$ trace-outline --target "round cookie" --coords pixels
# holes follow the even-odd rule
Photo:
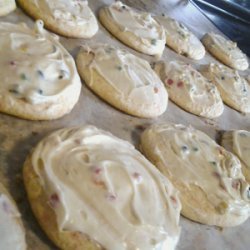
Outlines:
[[[173,61],[169,62],[160,62],[155,64],[154,68],[165,85],[169,94],[169,97],[172,101],[185,110],[196,115],[208,118],[215,118],[219,116],[223,113],[224,107],[219,93],[215,85],[208,80],[204,77],[189,64],[183,62],[177,61]]]
[[[8,14],[16,9],[16,5],[15,0],[0,0],[0,16],[4,16]]]
[[[221,142],[222,146],[233,153],[238,156],[242,163],[242,171],[247,181],[250,183],[250,154],[249,156],[250,148],[250,133],[249,131],[241,130],[234,130],[232,131],[227,131],[223,133]]]
[[[238,48],[236,43],[229,40],[218,34],[214,33],[207,33],[202,37],[202,42],[207,50],[216,58],[226,65],[232,68],[239,70],[245,70],[249,67],[247,56]]]
[[[11,197],[8,192],[2,184],[0,182],[0,238],[0,249],[5,250],[26,250],[25,233],[20,216],[18,210],[14,201]]]
[[[157,166],[164,175],[168,177],[175,187],[179,190],[182,207],[181,214],[192,220],[205,224],[223,227],[235,226],[244,222],[250,216],[250,187],[242,174],[240,161],[232,154],[220,146],[212,139],[202,132],[179,124],[163,124],[161,125],[156,125],[144,131],[141,138],[141,145],[143,153]]]
[[[78,1],[80,0],[38,0],[18,0],[19,5],[32,17],[36,20],[39,19],[43,20],[46,27],[50,30],[56,33],[67,37],[84,38],[91,38],[97,33],[98,29],[98,24],[95,16],[91,9],[88,6],[88,1],[86,0]]]
[[[179,223],[180,203],[175,190],[171,184],[154,166],[129,143],[92,126],[87,126],[76,128],[67,128],[56,131],[40,142],[25,162],[23,172],[25,185],[30,203],[35,215],[45,232],[60,249],[75,250],[119,249],[123,250],[130,249],[157,249],[162,250],[166,249],[173,250],[178,240],[180,232]]]
[[[0,23],[0,32],[1,36],[0,41],[1,46],[0,51],[0,75],[1,79],[0,84],[0,111],[6,113],[27,119],[36,120],[48,120],[58,118],[70,112],[78,100],[80,94],[81,84],[80,78],[77,72],[73,58],[59,42],[58,37],[49,33],[43,29],[43,25],[42,21],[37,21],[33,30],[29,28],[24,24]]]
[[[163,84],[155,72],[151,69],[150,65],[147,61],[125,51],[104,44],[91,47],[83,47],[77,57],[77,65],[79,73],[89,87],[100,97],[115,107],[129,114],[147,118],[159,116],[166,110],[168,101],[168,95]]]
[[[171,48],[177,53],[195,60],[199,60],[203,58],[205,55],[205,49],[201,42],[200,41],[188,28],[181,23],[165,15],[161,16],[156,16],[154,17],[156,21],[157,21],[164,27],[166,35],[166,44]]]
[[[224,102],[231,107],[241,112],[246,113],[250,113],[250,86],[244,78],[240,76],[238,72],[220,64],[212,63],[202,68],[202,74],[214,83],[217,87]]]
[[[99,19],[106,29],[110,32],[117,38],[125,44],[134,49],[138,51],[146,54],[151,55],[161,56],[163,52],[165,45],[166,38],[164,28],[154,20],[150,13],[142,12],[132,8],[126,5],[119,1],[117,1],[110,5],[101,9],[99,13]]]

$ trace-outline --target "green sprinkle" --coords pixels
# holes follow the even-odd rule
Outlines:
[[[23,72],[20,76],[21,79],[23,80],[27,80],[27,77]]]
[[[157,41],[156,39],[152,39],[151,42],[152,45],[156,45]]]
[[[44,75],[42,71],[41,70],[37,70],[37,74],[38,74],[40,78],[44,78]]]
[[[122,67],[120,66],[115,67],[120,71],[122,70]]]
[[[193,147],[193,151],[197,152],[199,149],[197,147]]]
[[[18,90],[14,89],[9,89],[9,92],[15,94],[19,94]]]
[[[188,149],[188,147],[184,145],[184,146],[181,147],[182,151],[186,152]]]
[[[215,161],[211,161],[210,164],[212,164],[214,166],[218,165],[217,164]]]

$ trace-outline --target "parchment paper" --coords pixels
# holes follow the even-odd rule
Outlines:
[[[121,138],[129,141],[138,147],[139,137],[143,129],[153,123],[166,121],[185,124],[189,124],[215,138],[220,130],[239,129],[246,129],[250,130],[250,116],[241,114],[226,106],[223,115],[217,119],[212,120],[204,119],[186,112],[174,104],[170,101],[166,112],[160,117],[156,119],[141,119],[123,113],[119,111],[107,104],[90,91],[83,82],[82,92],[79,101],[71,113],[61,119],[53,121],[34,122],[20,119],[0,113],[0,180],[5,184],[16,201],[22,216],[26,231],[26,236],[28,245],[28,249],[36,249],[40,250],[47,249],[56,249],[56,247],[50,242],[37,223],[33,215],[25,194],[24,186],[22,180],[22,166],[27,155],[34,146],[45,136],[57,129],[64,127],[77,126],[85,124],[91,124],[111,132],[115,135]],[[250,219],[242,225],[234,228],[224,229],[202,225],[191,221],[182,217],[181,222],[182,229],[181,236],[178,246],[178,250],[246,250],[250,249]],[[167,0],[149,1],[151,0],[126,0],[124,3],[139,9],[148,11],[157,14],[165,13],[183,22],[189,28],[200,38],[205,32],[214,31],[219,32],[192,4],[187,1]],[[155,61],[155,58],[138,53],[124,45],[109,34],[99,23],[100,29],[97,35],[92,40],[60,38],[61,42],[70,52],[75,57],[81,44],[93,44],[103,42],[109,43],[119,47],[128,49],[129,51],[150,61]],[[186,61],[198,68],[200,64],[204,64],[215,60],[207,53],[205,58],[197,62],[178,55],[170,49],[166,47],[162,59],[168,60],[177,59]],[[0,18],[0,21],[7,21],[15,23],[20,22],[26,22],[31,28],[34,24],[33,20],[26,16],[22,10],[18,8],[17,10],[5,17]],[[108,0],[98,1],[90,0],[89,4],[92,9],[97,15],[99,8],[112,2]],[[249,71],[243,73],[249,76]]]

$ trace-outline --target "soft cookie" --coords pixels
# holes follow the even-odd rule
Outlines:
[[[49,33],[43,29],[43,25],[42,21],[37,21],[33,30],[29,28],[24,24],[0,23],[0,41],[1,45],[0,50],[0,111],[23,118],[34,120],[46,120],[58,118],[70,112],[78,100],[80,94],[81,82],[72,57],[60,43],[58,37]]]
[[[166,44],[175,51],[179,54],[188,57],[192,59],[199,60],[203,58],[205,54],[205,49],[201,42],[200,41],[186,26],[179,22],[165,15],[161,16],[159,16],[153,17],[165,28],[166,38]]]
[[[101,22],[105,27],[108,30],[117,38],[130,47],[140,52],[150,55],[154,55],[161,56],[163,52],[165,45],[166,38],[164,28],[157,22],[153,18],[150,13],[142,12],[132,8],[126,5],[119,1],[117,1],[110,5],[101,9],[99,13],[99,17]]]
[[[238,48],[236,43],[231,41],[220,35],[215,33],[207,33],[203,36],[202,41],[207,50],[216,58],[226,65],[232,68],[239,70],[245,70],[248,68],[249,64],[248,65],[248,60],[245,54]]]
[[[150,65],[147,61],[136,56],[124,50],[118,49],[108,45],[96,45],[98,46],[87,47],[83,47],[77,57],[77,66],[80,74],[86,83],[96,94],[115,107],[129,114],[141,117],[155,117],[160,115],[167,109],[168,95],[163,84],[155,72],[151,69]]]
[[[195,129],[178,124],[164,124],[160,125],[155,125],[149,128],[142,133],[141,144],[143,153],[158,167],[163,174],[169,178],[175,187],[179,190],[182,207],[181,213],[186,217],[192,220],[205,224],[223,227],[236,226],[246,221],[250,214],[250,187],[242,174],[240,161],[234,155],[227,151],[204,133]]]
[[[58,34],[69,37],[84,38],[91,38],[96,34],[98,30],[98,26],[96,18],[92,11],[88,6],[88,1],[84,0],[78,1],[80,0],[18,0],[19,5],[32,17],[35,19],[39,19],[43,20],[46,27],[52,31]]]
[[[196,115],[208,118],[213,118],[217,117],[221,115],[224,109],[223,103],[221,99],[220,95],[215,85],[203,76],[190,65],[183,62],[177,61],[172,61],[168,62],[160,62],[155,64],[154,67],[155,70],[158,74],[165,85],[169,94],[170,99],[182,108]]]
[[[250,86],[244,78],[240,76],[238,72],[220,64],[212,63],[202,68],[202,73],[217,86],[218,89],[224,102],[231,107],[241,112],[246,113],[250,113]]]
[[[178,240],[180,232],[179,222],[180,204],[176,191],[168,180],[144,157],[129,143],[93,126],[87,126],[76,128],[66,128],[55,132],[40,142],[27,159],[24,166],[24,181],[32,209],[41,226],[47,234],[60,249],[71,250],[81,250],[118,249],[122,250],[139,249],[149,250],[154,249],[164,250],[166,249],[173,250]]]

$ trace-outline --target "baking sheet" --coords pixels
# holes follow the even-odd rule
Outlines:
[[[21,213],[26,230],[26,236],[28,245],[28,249],[36,250],[57,249],[48,239],[40,228],[35,219],[29,206],[25,193],[24,186],[22,180],[22,166],[27,155],[33,146],[34,146],[45,136],[55,130],[64,127],[76,126],[86,124],[91,124],[111,132],[115,135],[121,138],[129,141],[138,147],[139,137],[143,129],[153,123],[165,121],[192,125],[196,128],[202,130],[212,137],[215,138],[219,130],[240,129],[250,130],[250,115],[244,115],[226,106],[223,115],[216,119],[211,120],[199,117],[186,112],[170,101],[166,112],[160,117],[156,119],[141,119],[123,113],[119,111],[107,104],[91,92],[83,83],[81,95],[79,101],[71,113],[58,120],[37,122],[29,121],[20,119],[0,113],[0,180],[8,187],[10,192],[16,201]],[[224,249],[229,250],[245,250],[250,249],[250,220],[238,227],[220,230],[219,228],[207,226],[192,222],[182,217],[181,222],[182,231],[180,240],[177,249],[182,250],[220,250]],[[181,21],[200,38],[205,32],[214,31],[221,33],[191,4],[187,1],[179,0],[157,0],[153,1],[145,0],[130,0],[122,2],[139,9],[144,10],[157,14],[165,13]],[[131,52],[150,61],[156,61],[154,57],[147,56],[137,52],[127,47],[114,38],[99,23],[100,29],[97,35],[92,40],[60,38],[61,42],[70,52],[75,57],[81,44],[93,44],[103,42],[109,43],[119,47],[128,49]],[[168,60],[177,59],[187,61],[197,67],[201,64],[205,64],[211,61],[216,61],[208,53],[204,59],[197,62],[178,55],[174,52],[166,47],[162,59]],[[5,17],[0,18],[0,21],[19,22],[26,22],[31,28],[34,22],[19,9]],[[98,1],[90,0],[89,4],[93,11],[97,14],[100,7],[113,2],[108,0]],[[245,75],[250,74],[248,69]]]

